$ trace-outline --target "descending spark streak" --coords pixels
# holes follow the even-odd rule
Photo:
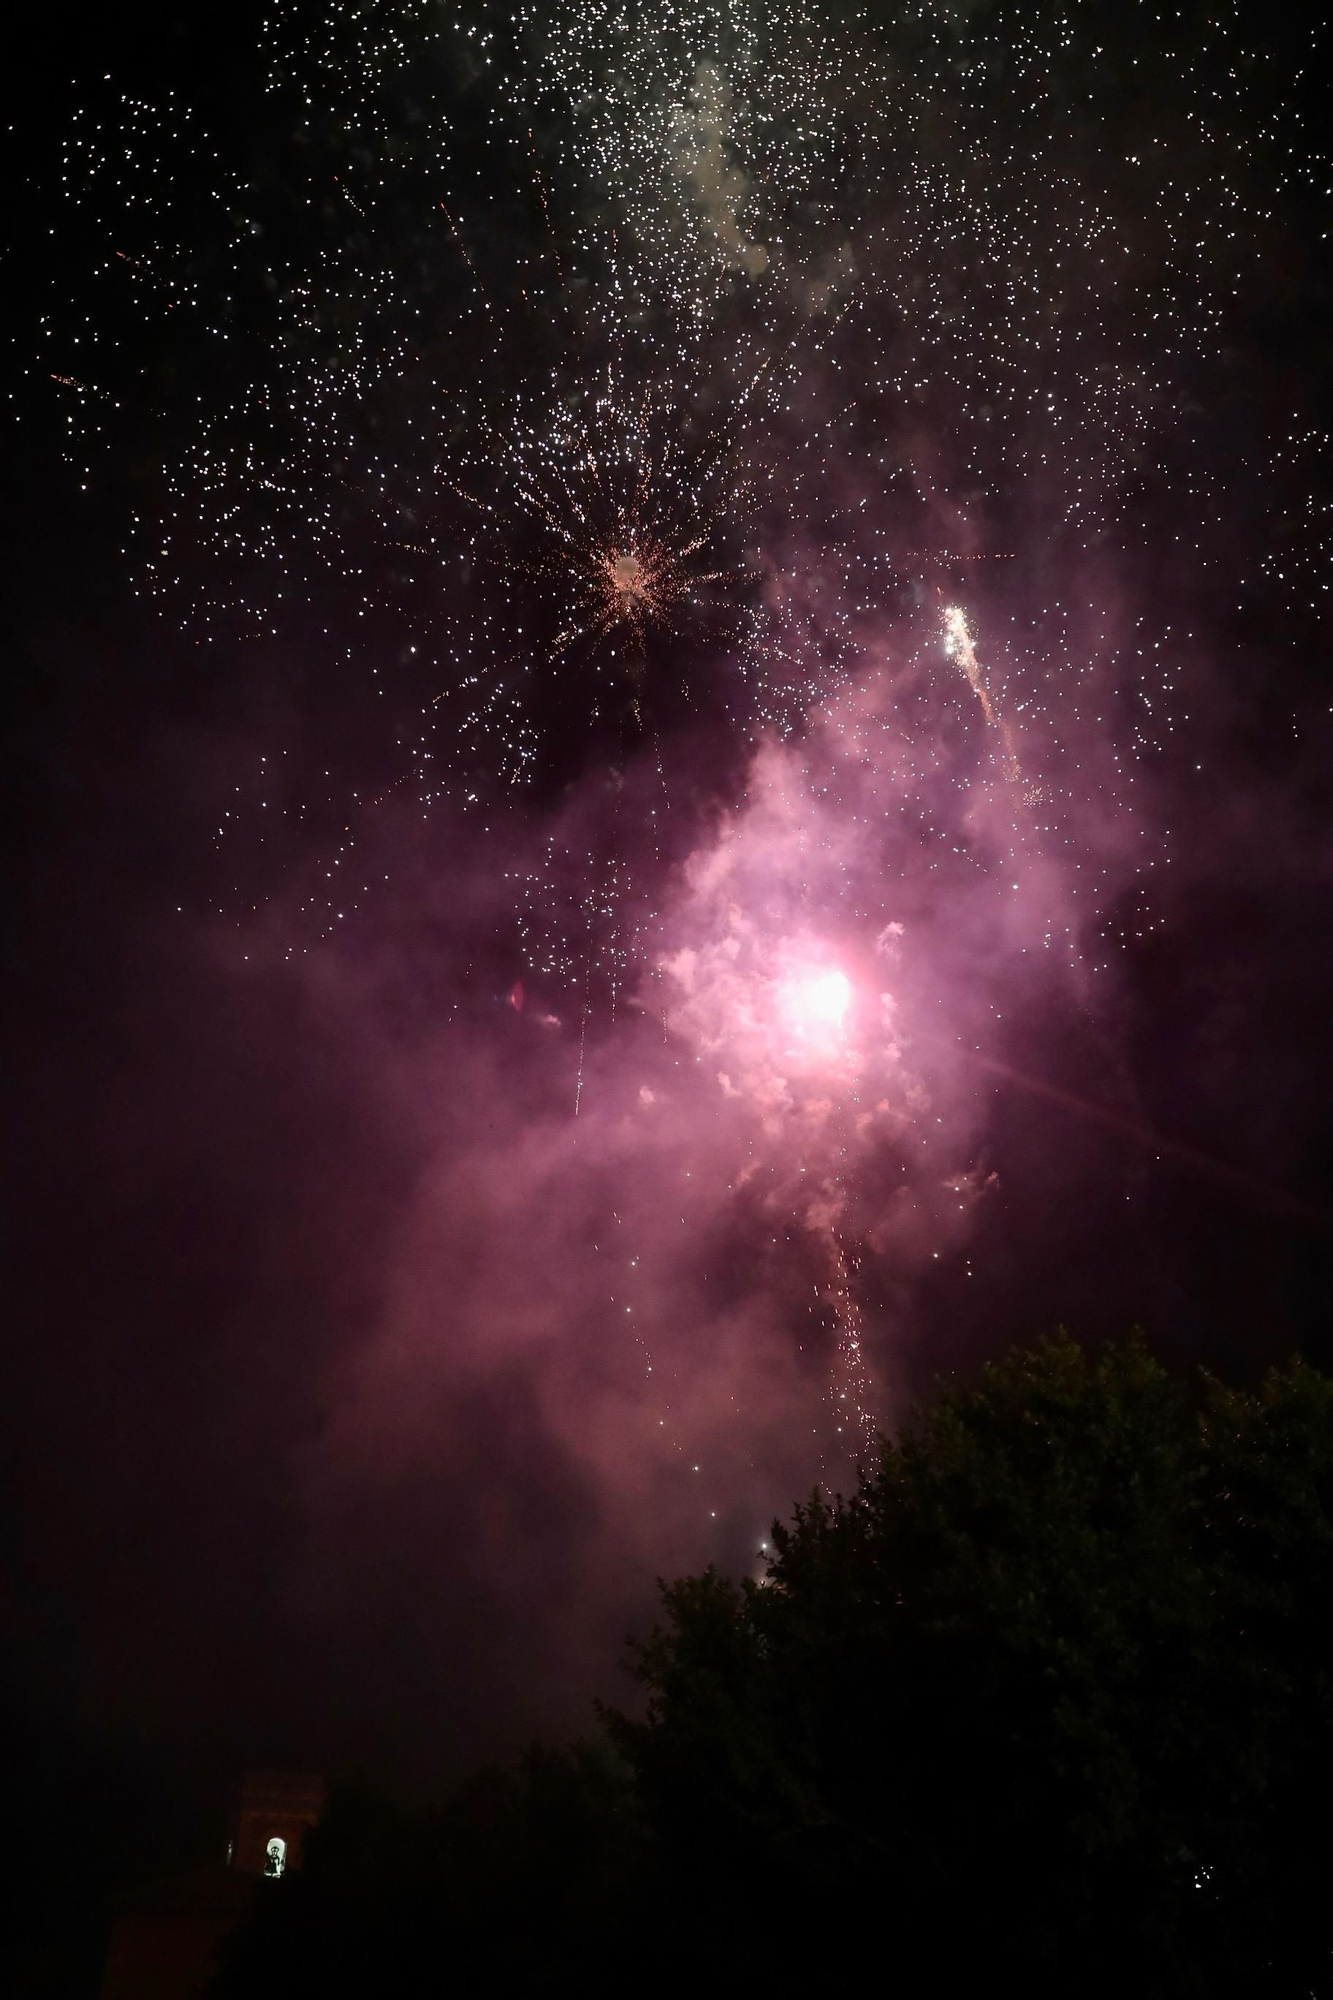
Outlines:
[[[579,1118],[583,1091],[588,1011],[588,1004],[585,997],[581,1012],[574,1110],[575,1119]]]
[[[865,1350],[862,1310],[854,1289],[847,1250],[835,1231],[829,1228],[828,1243],[831,1271],[830,1300],[837,1328],[836,1363],[832,1393],[836,1416],[839,1404],[850,1407],[848,1425],[859,1443],[867,1446],[873,1439],[877,1421],[871,1400],[873,1386],[869,1372]],[[841,1419],[836,1427],[840,1434],[845,1428]],[[837,1388],[839,1378],[845,1386]]]
[[[1022,773],[1011,728],[1001,715],[989,692],[964,610],[958,606],[949,606],[943,613],[946,653],[959,664],[979,702],[987,725],[998,734],[1002,747],[1002,766],[1006,780],[1015,783],[1022,782]]]
[[[863,1443],[871,1441],[876,1423],[871,1401],[872,1386],[866,1361],[860,1305],[854,1290],[851,1265],[838,1225],[846,1201],[843,1171],[831,1174],[827,1193],[811,1205],[803,1219],[812,1236],[824,1246],[830,1277],[823,1296],[837,1330],[828,1393],[835,1421],[835,1434],[843,1439],[849,1431]],[[781,981],[774,994],[777,1010],[798,1062],[828,1069],[850,1104],[855,1092],[845,1069],[854,1059],[848,1045],[848,1019],[854,998],[851,980],[839,966],[803,970]]]

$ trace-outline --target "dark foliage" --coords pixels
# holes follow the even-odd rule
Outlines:
[[[711,1572],[664,1589],[665,1623],[632,1651],[646,1703],[640,1718],[604,1714],[619,1767],[591,1752],[532,1755],[514,1775],[487,1777],[428,1825],[347,1800],[327,1817],[303,1877],[280,1885],[232,1956],[227,1994],[361,1994],[440,1987],[455,1977],[481,1992],[750,1983],[792,1992],[877,1963],[906,1992],[963,1992],[979,1979],[1031,1993],[1333,1994],[1332,1836],[1326,1802],[1333,1769],[1333,1382],[1298,1362],[1248,1394],[1204,1377],[1195,1393],[1169,1377],[1136,1340],[1091,1359],[1063,1337],[986,1370],[977,1388],[950,1393],[891,1446],[850,1501],[813,1497],[777,1535],[769,1578],[737,1584]]]

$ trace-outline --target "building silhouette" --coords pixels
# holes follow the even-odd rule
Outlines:
[[[230,1858],[232,1867],[246,1875],[273,1876],[302,1866],[305,1834],[320,1818],[326,1795],[322,1780],[305,1775],[279,1771],[259,1771],[248,1774],[242,1786]]]
[[[225,1856],[143,1886],[120,1898],[114,1913],[100,2000],[201,2000],[216,1970],[218,1949],[251,1911],[266,1882],[302,1867],[306,1833],[318,1822],[326,1796],[322,1780],[305,1774],[269,1770],[248,1773],[243,1783]]]

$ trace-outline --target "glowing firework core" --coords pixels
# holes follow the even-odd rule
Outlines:
[[[626,610],[631,600],[647,598],[647,591],[642,566],[637,556],[631,552],[614,556],[610,565],[613,584],[617,593],[624,602]]]
[[[787,983],[783,992],[783,1006],[790,1025],[797,1033],[812,1041],[822,1041],[841,1034],[852,997],[851,985],[845,973],[837,968],[798,976]]]
[[[699,549],[701,537],[677,549],[644,537],[626,545],[623,522],[618,524],[615,539],[600,540],[569,537],[570,547],[578,559],[573,572],[583,600],[583,622],[562,635],[562,645],[585,631],[595,638],[605,638],[619,622],[628,626],[636,643],[641,643],[648,626],[664,621],[676,603],[686,594],[690,577],[685,562]]]

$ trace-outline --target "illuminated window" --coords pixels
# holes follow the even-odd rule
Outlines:
[[[266,1877],[280,1877],[285,1870],[286,1842],[281,1837],[275,1836],[267,1841],[265,1867],[264,1872]]]

